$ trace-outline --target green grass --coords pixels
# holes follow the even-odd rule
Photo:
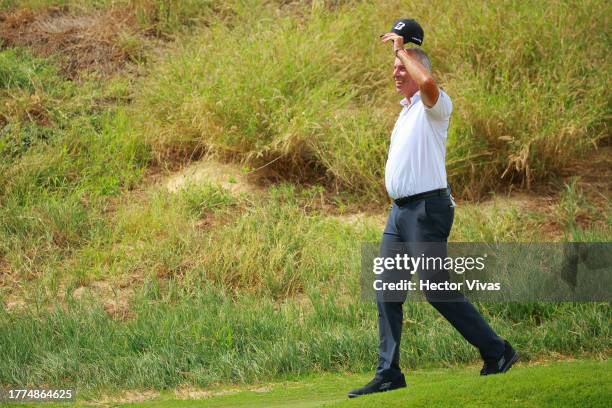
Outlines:
[[[610,363],[606,362],[577,362],[557,363],[543,366],[519,367],[514,368],[504,376],[496,376],[481,378],[474,376],[464,370],[458,370],[449,376],[439,371],[431,375],[415,376],[414,386],[408,389],[379,396],[365,398],[333,405],[339,407],[367,407],[374,403],[392,407],[399,407],[408,405],[418,407],[432,406],[441,407],[463,406],[476,407],[505,406],[522,407],[553,407],[557,406],[570,407],[606,407],[612,395]]]
[[[423,23],[436,74],[456,104],[449,142],[449,173],[458,193],[469,198],[498,188],[500,179],[514,186],[545,179],[561,170],[570,159],[605,141],[609,123],[607,16],[610,6],[602,1],[554,1],[541,10],[520,2],[502,2],[493,9],[476,0],[468,5],[439,0],[424,10],[408,3],[318,2],[284,5],[256,0],[215,4],[207,2],[29,0],[19,4],[37,9],[63,4],[76,14],[125,5],[135,7],[143,28],[179,39],[145,61],[138,77],[127,71],[106,79],[85,75],[77,82],[64,78],[57,58],[42,59],[23,47],[0,50],[0,256],[1,302],[20,296],[26,307],[0,311],[0,385],[14,385],[74,382],[85,394],[105,389],[170,389],[181,385],[206,386],[220,382],[247,384],[313,373],[371,370],[376,360],[375,306],[358,302],[359,243],[378,240],[383,227],[374,216],[353,224],[331,214],[387,204],[382,181],[386,144],[398,107],[389,76],[389,49],[377,43],[378,36],[397,15],[398,5]],[[525,360],[566,355],[608,357],[611,347],[608,304],[497,304],[479,305],[494,327],[522,349]],[[574,182],[569,182],[553,209],[525,210],[498,197],[491,206],[466,203],[458,207],[452,241],[541,241],[543,227],[555,221],[566,239],[608,242],[612,236],[609,199],[603,215]],[[278,159],[265,169],[292,183],[278,183],[252,194],[238,195],[215,185],[192,186],[175,194],[150,185],[146,174],[193,160],[205,151],[253,167]],[[403,361],[408,368],[465,364],[479,357],[428,304],[407,305]],[[112,290],[79,299],[74,292],[108,282]],[[125,295],[125,315],[108,309]],[[17,8],[16,1],[3,1],[1,10]],[[513,30],[498,30],[500,20]],[[584,217],[597,221],[584,225]]]
[[[163,393],[153,400],[139,403],[116,403],[112,406],[140,408],[168,407],[172,408],[205,407],[215,408],[230,407],[264,407],[268,408],[289,406],[302,408],[321,407],[370,407],[376,405],[392,407],[457,407],[479,407],[502,406],[525,407],[607,407],[612,396],[612,372],[609,360],[597,361],[578,361],[554,362],[527,366],[518,363],[507,374],[487,377],[478,377],[478,367],[407,371],[407,388],[391,392],[349,399],[345,396],[348,390],[362,385],[371,379],[371,375],[361,374],[311,376],[288,379],[284,382],[258,385],[249,389],[235,388],[224,392],[223,388],[214,387],[210,389],[211,396],[195,400],[179,400],[171,393]],[[80,399],[76,406],[89,406],[86,402]],[[63,405],[47,404],[51,407]]]
[[[63,307],[46,305],[42,290],[25,311],[0,312],[0,383],[6,385],[73,384],[82,391],[133,389],[171,389],[181,385],[206,386],[219,382],[246,384],[311,373],[373,370],[376,362],[377,329],[375,304],[359,301],[359,290],[350,286],[334,288],[322,282],[317,286],[312,282],[303,295],[277,300],[266,294],[249,294],[247,289],[236,291],[212,283],[201,276],[197,280],[193,275],[171,279],[147,279],[130,304],[131,315],[124,318],[112,318],[97,298],[67,298]],[[524,360],[567,355],[578,357],[606,356],[612,346],[610,332],[610,309],[606,303],[528,303],[479,304],[480,310],[495,329],[521,350]],[[405,306],[406,321],[403,334],[402,361],[405,368],[437,367],[479,361],[478,353],[455,332],[453,328],[426,303],[410,303]],[[352,289],[352,297],[341,294]]]
[[[44,266],[62,259],[88,240],[101,224],[107,196],[115,196],[141,180],[143,168],[148,162],[148,148],[136,137],[127,131],[129,118],[119,111],[129,90],[128,82],[118,77],[101,84],[93,80],[77,84],[62,77],[54,61],[37,58],[26,49],[8,49],[0,51],[0,59],[5,63],[0,70],[0,103],[7,107],[0,115],[0,191],[0,257],[23,276],[34,278],[44,276]]]
[[[372,369],[376,359],[376,325],[374,304],[360,302],[359,281],[360,243],[379,240],[382,225],[372,221],[352,225],[328,215],[320,203],[320,188],[301,190],[287,184],[274,187],[259,196],[235,195],[216,185],[192,186],[173,194],[158,188],[121,195],[110,211],[90,212],[76,205],[82,219],[65,210],[70,202],[47,201],[44,208],[54,209],[55,219],[75,222],[72,226],[56,223],[38,227],[50,244],[67,250],[49,249],[48,256],[28,260],[27,252],[9,251],[6,260],[22,274],[23,296],[31,300],[25,310],[2,311],[0,320],[0,382],[4,384],[36,384],[70,381],[83,390],[125,387],[167,389],[186,383],[203,387],[218,382],[249,383],[305,373]],[[610,349],[610,311],[606,304],[499,303],[479,305],[495,329],[520,347],[526,360],[560,354],[581,357],[595,355],[606,356]],[[406,367],[451,365],[477,361],[478,355],[428,304],[406,305],[407,322],[402,350]],[[494,204],[488,211],[474,204],[459,208],[452,240],[495,240],[537,239],[538,220],[528,213]],[[77,298],[74,291],[83,286],[95,288],[98,281],[108,282],[116,292],[93,293],[93,298]],[[126,296],[126,317],[109,311],[108,304]],[[9,235],[17,243],[32,245],[25,233]],[[27,283],[29,271],[20,262],[38,271],[39,277]],[[564,201],[583,200],[575,190]],[[68,244],[56,240],[60,231],[66,234]],[[126,285],[135,292],[124,294]]]

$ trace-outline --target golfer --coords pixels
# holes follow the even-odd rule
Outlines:
[[[392,132],[385,172],[385,183],[388,194],[394,200],[382,238],[381,256],[391,256],[400,243],[443,243],[444,251],[454,218],[454,203],[448,186],[445,165],[445,149],[450,117],[453,109],[450,97],[440,89],[431,74],[431,63],[426,53],[416,48],[404,49],[404,37],[420,45],[423,37],[422,30],[414,20],[400,20],[401,24],[393,26],[402,29],[402,36],[393,31],[383,35],[382,42],[392,42],[395,59],[393,73],[396,89],[404,97],[401,101],[402,109]],[[484,361],[480,375],[503,373],[518,359],[518,355],[509,343],[496,334],[476,309],[460,292],[446,293],[442,300],[436,302],[436,294],[425,292],[427,299],[436,310],[443,315],[466,340],[478,349]],[[377,297],[379,336],[379,360],[374,379],[364,386],[349,392],[348,396],[352,397],[406,387],[406,381],[399,364],[400,341],[403,316],[402,309],[403,301],[385,301]],[[439,271],[434,281],[448,280],[448,271]],[[417,31],[405,33],[416,27]]]

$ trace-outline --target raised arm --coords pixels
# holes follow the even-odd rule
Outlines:
[[[436,104],[439,96],[439,89],[434,79],[429,71],[420,63],[415,54],[403,48],[403,37],[391,32],[386,34],[382,38],[383,42],[393,41],[393,49],[396,56],[403,64],[407,72],[410,76],[418,85],[423,103],[430,108]]]

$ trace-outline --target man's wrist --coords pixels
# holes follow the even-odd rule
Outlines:
[[[398,53],[404,50],[404,48],[397,48],[399,49],[395,49],[394,52],[396,57],[398,57]]]

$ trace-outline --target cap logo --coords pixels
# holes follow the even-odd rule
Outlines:
[[[394,29],[399,30],[401,30],[405,25],[405,23],[403,22],[398,22],[394,27]]]

